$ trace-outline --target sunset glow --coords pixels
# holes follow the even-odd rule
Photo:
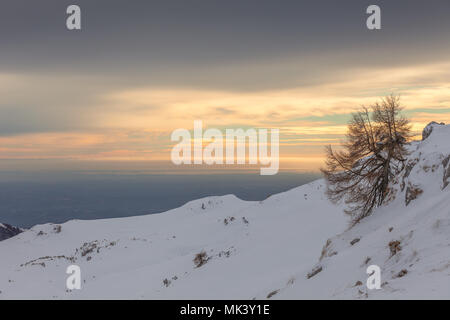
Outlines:
[[[202,30],[203,36],[217,44],[203,59],[191,54],[205,48],[201,36],[190,43],[168,41],[171,35],[148,35],[155,43],[144,44],[138,39],[146,34],[131,21],[129,27],[137,33],[122,40],[138,46],[131,51],[122,45],[114,55],[109,47],[115,43],[106,29],[94,26],[90,31],[105,34],[105,42],[94,47],[89,31],[76,35],[55,33],[66,45],[88,44],[78,55],[61,46],[48,53],[56,59],[47,59],[44,48],[36,47],[30,49],[41,62],[36,64],[26,53],[18,56],[14,54],[20,44],[11,39],[11,45],[0,60],[6,67],[0,69],[0,159],[52,159],[90,161],[169,161],[170,151],[174,144],[170,139],[171,132],[178,128],[192,129],[194,120],[202,120],[206,128],[278,128],[280,132],[280,154],[282,167],[299,170],[316,170],[321,166],[326,145],[338,145],[343,139],[351,113],[363,105],[369,105],[392,93],[400,95],[405,114],[412,122],[414,133],[418,136],[429,121],[450,122],[450,47],[438,37],[442,29],[433,29],[433,34],[428,36],[428,29],[404,30],[400,22],[386,20],[396,31],[396,38],[382,32],[375,34],[356,28],[339,43],[331,41],[333,34],[340,34],[333,17],[324,17],[312,34],[306,34],[299,24],[295,30],[287,27],[284,20],[276,21],[269,36],[275,39],[282,34],[298,37],[298,43],[292,40],[268,44],[254,36],[247,22],[238,16],[236,22],[243,28],[245,39],[255,41],[244,51],[238,51],[248,42],[228,39],[225,32],[222,44],[214,33]],[[175,27],[181,35],[194,27],[190,20]],[[418,41],[408,36],[413,32],[424,36]],[[21,39],[29,39],[27,32],[18,30]],[[287,18],[298,24],[303,19]],[[33,68],[23,69],[32,60]],[[311,43],[307,50],[301,43]],[[432,51],[424,49],[427,45],[433,47]],[[124,30],[115,29],[120,35]],[[347,30],[345,23],[340,28]],[[257,51],[258,46],[266,50]],[[224,59],[224,52],[230,55]]]

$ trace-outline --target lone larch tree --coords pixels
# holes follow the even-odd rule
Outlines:
[[[368,107],[364,107],[352,115],[352,119],[349,123],[346,139],[342,146],[342,150],[334,151],[331,146],[327,147],[326,167],[322,171],[328,183],[327,195],[332,202],[343,200],[349,205],[345,212],[352,217],[352,225],[371,214],[373,209],[383,204],[389,192],[389,183],[404,162],[407,154],[406,145],[410,137],[410,128],[409,121],[399,113],[402,109],[398,96],[391,95],[382,99],[380,103],[376,103]]]

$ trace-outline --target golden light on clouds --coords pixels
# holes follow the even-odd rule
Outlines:
[[[385,95],[392,93],[400,94],[402,103],[415,131],[419,133],[426,124],[432,121],[450,122],[450,63],[377,69],[373,68],[351,70],[344,76],[332,81],[325,76],[322,84],[281,89],[236,91],[200,88],[150,87],[113,88],[98,95],[94,102],[80,101],[77,116],[68,124],[79,121],[77,128],[50,132],[22,133],[0,136],[0,159],[39,159],[48,158],[127,160],[169,160],[171,146],[170,133],[177,128],[192,129],[194,120],[202,120],[206,129],[211,127],[226,128],[280,128],[281,163],[288,163],[287,167],[294,168],[296,161],[301,168],[316,169],[321,166],[324,145],[337,145],[344,136],[349,115],[363,105],[370,105]],[[5,88],[18,88],[27,87],[21,79],[29,84],[38,83],[40,79],[10,75],[0,75],[1,92],[5,94],[5,99],[18,97],[13,94],[7,94]],[[56,103],[48,112],[47,118],[61,111]],[[36,97],[43,97],[52,93],[47,88]],[[63,85],[58,85],[57,90],[63,90]],[[54,102],[57,98],[51,97],[49,101]]]

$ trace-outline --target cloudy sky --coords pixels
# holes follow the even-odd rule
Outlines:
[[[342,138],[350,113],[363,104],[371,104],[390,92],[400,94],[407,114],[418,131],[431,120],[450,122],[450,2],[446,0],[369,1],[361,0],[332,1],[268,0],[137,0],[127,1],[105,0],[38,0],[2,0],[0,14],[0,159],[94,161],[168,161],[172,145],[170,133],[177,128],[192,129],[194,120],[203,120],[204,127],[231,128],[279,128],[281,133],[281,156],[286,168],[317,169],[321,164],[324,145],[338,143]],[[66,30],[66,7],[77,3],[82,9],[82,31]],[[366,28],[366,7],[377,3],[382,9],[382,30],[371,31]]]

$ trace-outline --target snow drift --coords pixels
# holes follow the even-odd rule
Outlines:
[[[231,195],[220,197],[210,197],[190,202],[179,208],[160,214],[127,218],[89,221],[72,221],[59,225],[52,224],[38,225],[10,239],[0,242],[0,299],[24,298],[67,299],[274,299],[345,299],[450,298],[450,186],[450,127],[434,123],[428,126],[423,141],[413,142],[409,147],[411,153],[401,173],[393,183],[390,201],[352,228],[348,230],[348,217],[343,214],[344,204],[335,205],[329,202],[324,193],[326,186],[324,181],[320,180],[271,197],[261,202],[245,202]],[[66,268],[73,264],[80,266],[82,274],[82,289],[70,291],[66,287]],[[368,290],[365,284],[367,278],[366,269],[371,263],[381,267],[382,286],[381,290]]]

